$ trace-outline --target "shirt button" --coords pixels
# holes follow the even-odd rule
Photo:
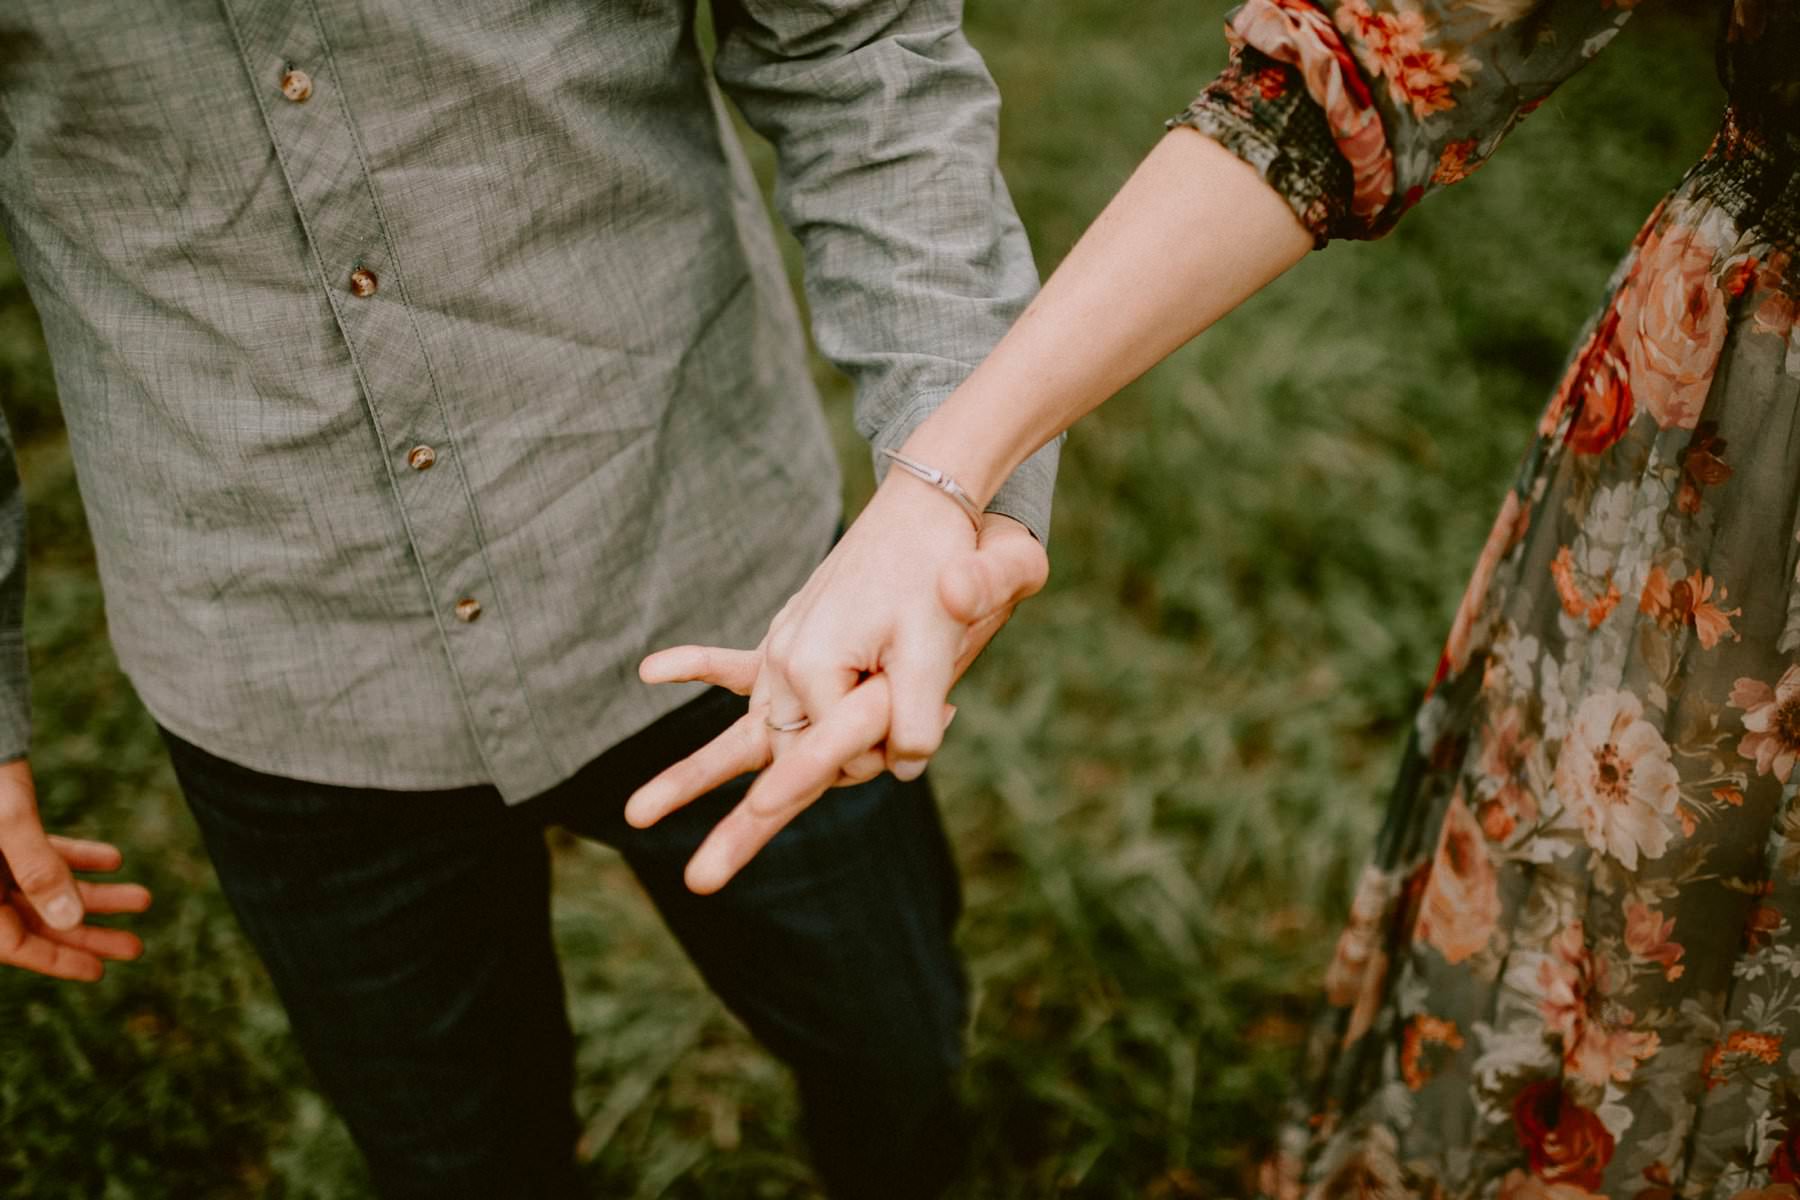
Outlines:
[[[364,267],[357,267],[351,273],[349,279],[349,286],[352,294],[359,298],[368,298],[376,293],[378,286],[378,280],[373,272]]]
[[[282,76],[280,82],[281,92],[289,102],[299,103],[305,102],[312,93],[312,80],[306,72],[296,69],[289,69]]]
[[[431,446],[422,444],[415,447],[409,451],[406,457],[407,464],[411,469],[421,472],[427,470],[435,464],[437,457],[435,450]]]
[[[454,608],[455,617],[464,623],[472,622],[482,613],[482,606],[479,601],[473,598],[465,597],[457,602]]]

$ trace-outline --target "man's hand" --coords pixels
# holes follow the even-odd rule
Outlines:
[[[742,773],[767,769],[741,804],[713,831],[689,865],[686,881],[695,892],[709,893],[724,885],[778,830],[831,786],[867,781],[890,764],[905,778],[918,777],[954,711],[945,703],[949,689],[1005,623],[1018,603],[1043,587],[1049,567],[1043,548],[1022,524],[997,514],[987,514],[977,545],[950,551],[940,568],[923,570],[902,552],[879,553],[887,521],[917,537],[923,530],[907,521],[911,505],[925,502],[934,528],[939,517],[961,519],[943,498],[909,484],[905,497],[882,509],[873,502],[839,546],[858,538],[857,553],[829,559],[777,619],[762,650],[742,651],[696,646],[677,647],[649,656],[639,670],[648,683],[702,680],[753,697],[749,713],[711,743],[641,787],[625,808],[628,821],[641,828]],[[792,720],[796,695],[815,698],[798,711],[813,723],[798,734],[773,733],[768,720]],[[897,751],[901,712],[911,724]]]
[[[109,844],[46,835],[39,818],[32,775],[24,759],[0,765],[0,962],[50,976],[83,981],[99,980],[104,972],[104,960],[132,960],[143,952],[139,937],[122,930],[84,924],[86,914],[140,913],[150,905],[150,893],[140,885],[77,882],[71,871],[111,872],[123,863],[120,851]]]

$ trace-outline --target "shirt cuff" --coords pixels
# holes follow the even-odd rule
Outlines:
[[[1025,461],[1002,485],[985,510],[1018,520],[1047,548],[1050,529],[1053,493],[1063,437],[1059,436]],[[917,427],[944,402],[951,392],[947,390],[921,395],[897,418],[881,431],[871,444],[875,457],[875,475],[878,485],[891,465],[879,452],[886,449],[899,450]]]
[[[0,764],[26,757],[29,750],[32,731],[28,676],[23,653],[9,654],[0,649]]]

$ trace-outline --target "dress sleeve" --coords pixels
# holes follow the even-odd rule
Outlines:
[[[1383,235],[1425,194],[1464,178],[1489,156],[1515,124],[1610,41],[1628,19],[1638,0],[1248,0],[1227,16],[1226,35],[1233,49],[1230,64],[1171,125],[1187,125],[1218,140],[1250,164],[1286,199],[1320,245],[1333,238],[1371,238]]]

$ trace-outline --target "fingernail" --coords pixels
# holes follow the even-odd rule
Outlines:
[[[946,713],[943,724],[943,728],[947,730],[955,719],[958,711],[958,707],[946,705]]]
[[[71,930],[80,923],[83,915],[82,905],[72,892],[63,892],[50,899],[42,910],[42,916],[51,927],[58,930]]]
[[[896,762],[892,769],[892,774],[902,782],[910,782],[919,778],[925,771],[927,764],[927,760],[919,759],[906,759]]]

